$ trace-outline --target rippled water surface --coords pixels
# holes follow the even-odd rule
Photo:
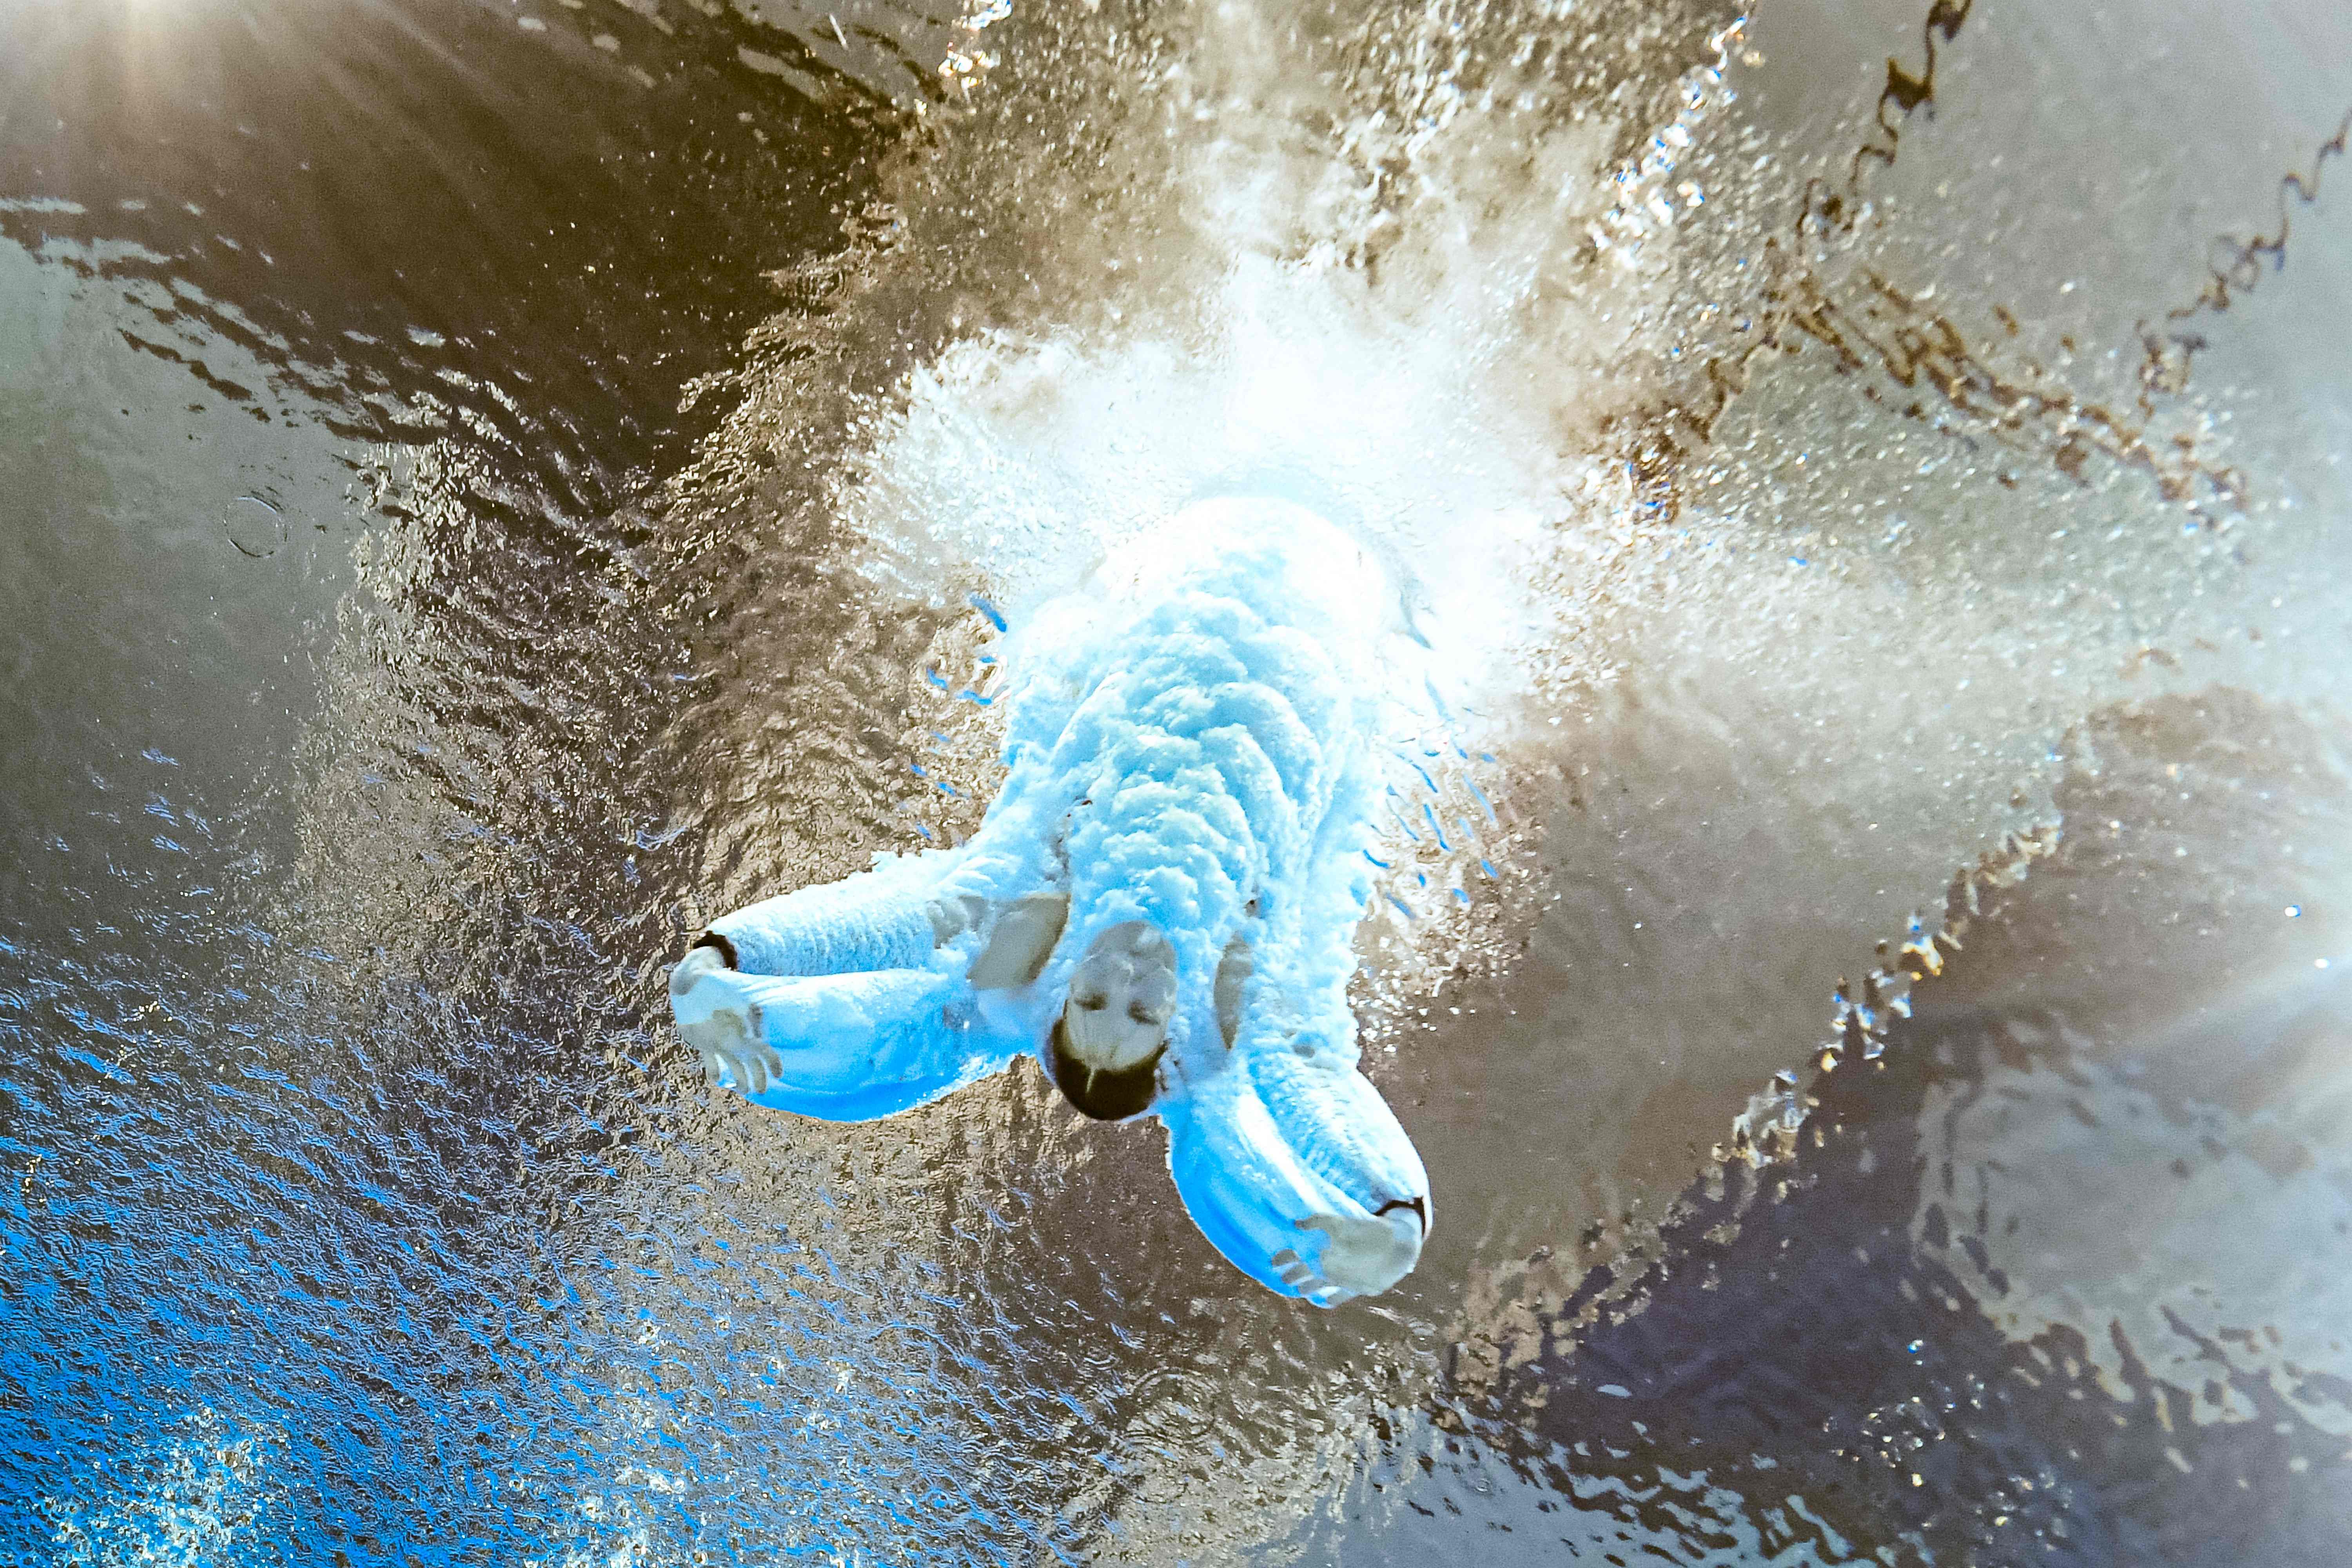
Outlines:
[[[28,1563],[1374,1563],[2341,1564],[2352,1550],[2352,16],[2315,0],[2052,7],[1946,0],[1777,0],[1747,16],[1684,0],[791,6],[717,0],[4,0],[0,50],[0,1561]],[[1387,879],[1361,932],[1367,1065],[1426,1156],[1441,1218],[1418,1270],[1391,1295],[1326,1313],[1263,1294],[1213,1255],[1174,1198],[1159,1127],[1083,1123],[1028,1067],[906,1119],[852,1128],[788,1120],[706,1087],[666,1023],[664,968],[720,910],[971,829],[994,780],[983,595],[1016,618],[1190,495],[1272,483],[1317,499],[1397,571],[1425,650],[1399,679]]]

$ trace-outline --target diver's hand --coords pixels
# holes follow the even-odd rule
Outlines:
[[[1170,1128],[1170,1168],[1189,1212],[1213,1244],[1235,1266],[1270,1289],[1326,1307],[1388,1289],[1414,1268],[1424,1242],[1431,1213],[1427,1174],[1391,1110],[1352,1065],[1298,1055],[1288,1039],[1248,1031],[1218,1068],[1198,1078],[1160,1110]]]
[[[1383,1291],[1411,1270],[1417,1260],[1424,1238],[1421,1209],[1412,1204],[1394,1204],[1383,1214],[1367,1218],[1336,1214],[1317,1214],[1294,1222],[1300,1230],[1322,1232],[1328,1239],[1313,1264],[1297,1258],[1281,1269],[1283,1279],[1304,1295],[1336,1291],[1338,1300]]]
[[[761,1022],[757,1005],[741,1004],[719,986],[702,986],[704,979],[730,971],[722,951],[715,945],[696,946],[671,972],[668,984],[674,1016],[681,1037],[699,1056],[706,1079],[711,1083],[741,1086],[754,1094],[766,1089],[771,1054],[761,1035]]]

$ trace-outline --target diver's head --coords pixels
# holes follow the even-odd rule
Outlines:
[[[1176,1001],[1176,952],[1166,934],[1140,921],[1109,926],[1094,938],[1073,974],[1067,1002],[1051,1034],[1047,1060],[1055,1083],[1076,1110],[1096,1120],[1122,1120],[1149,1110],[1158,1092],[1158,1075]]]

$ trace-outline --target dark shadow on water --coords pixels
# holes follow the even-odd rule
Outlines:
[[[1729,1171],[1688,1191],[1635,1279],[1559,1276],[1539,1254],[1458,1349],[1435,1421],[1447,1433],[1422,1477],[1404,1468],[1374,1486],[1395,1542],[1346,1551],[1346,1561],[1410,1560],[1410,1543],[1476,1523],[1501,1467],[1535,1501],[1489,1520],[1530,1561],[1569,1543],[1613,1562],[1698,1561],[1736,1545],[1778,1560],[1965,1563],[2335,1564],[2352,1533],[2352,1384],[2344,1380],[2342,1304],[2240,1274],[2237,1250],[2304,1259],[2323,1280],[2352,1260],[2352,1206],[2320,1173],[2344,1165],[2328,1104],[2340,1100],[2347,1013],[2342,978],[2311,960],[2335,936],[2283,918],[2278,889],[2341,885],[2347,794],[2320,730],[2236,692],[2213,691],[2112,711],[2077,729],[2063,805],[2074,837],[1986,911],[1874,1059],[1850,1058],[1822,1077],[1793,1159]],[[2146,1168],[2147,1178],[2068,1190],[2069,1169]]]
[[[1787,1170],[1739,1175],[1722,1199],[1699,1198],[1664,1237],[1673,1260],[1641,1279],[1638,1304],[1620,1319],[1553,1341],[1506,1375],[1495,1397],[1468,1404],[1465,1428],[1561,1492],[1588,1496],[1597,1477],[1622,1481],[1621,1512],[1661,1539],[1696,1543],[1688,1489],[1664,1484],[1662,1468],[1739,1493],[1750,1519],[1784,1521],[1773,1552],[1809,1536],[1843,1560],[1834,1542],[1895,1546],[1901,1562],[2203,1563],[2334,1563],[2352,1526],[2343,1443],[2275,1394],[2265,1377],[2231,1366],[2231,1346],[2203,1341],[2218,1375],[2254,1407],[2252,1418],[2200,1425],[2189,1393],[2155,1381],[2121,1330],[2112,1331],[2120,1379],[2103,1378],[2080,1331],[2056,1326],[2022,1343],[2002,1335],[1978,1305],[2004,1292],[2000,1269],[1952,1267],[1914,1247],[1912,1223],[1934,1180],[1916,1120],[1932,1088],[1969,1089],[1975,1071],[2016,1054],[1999,1018],[1962,1012],[1902,1026],[1884,1067],[1834,1076],[1815,1115],[1823,1138]],[[1790,1496],[1801,1498],[1822,1522],[1808,1528]]]

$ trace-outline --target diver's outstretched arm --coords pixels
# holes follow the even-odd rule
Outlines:
[[[1230,1262],[1273,1291],[1326,1306],[1386,1289],[1414,1267],[1432,1217],[1427,1178],[1418,1154],[1388,1105],[1359,1070],[1333,1058],[1302,1057],[1276,1042],[1238,1051],[1160,1112],[1170,1130],[1170,1166],[1184,1204],[1201,1230]]]
[[[953,931],[942,931],[941,888],[962,857],[961,851],[948,850],[898,858],[834,883],[810,886],[742,908],[712,921],[703,942],[719,947],[729,966],[754,975],[804,976],[924,966],[933,949]]]
[[[913,1108],[1003,1068],[1029,1044],[1025,1035],[1005,1035],[988,1021],[1003,1016],[978,1005],[980,994],[1019,989],[1035,979],[1064,927],[1068,897],[1051,888],[996,900],[986,895],[1002,867],[969,864],[978,840],[964,848],[893,860],[837,883],[805,888],[721,917],[669,977],[670,1002],[680,1033],[702,1058],[706,1075],[762,1106],[834,1121],[867,1121]]]
[[[1004,1068],[1027,1047],[1024,1038],[994,1033],[971,1005],[965,980],[949,970],[904,968],[850,974],[786,977],[751,974],[726,968],[701,948],[672,975],[672,1002],[681,1033],[702,1056],[707,1076],[763,1107],[837,1121],[871,1121],[914,1108]]]
[[[1069,808],[1066,792],[1038,787],[1018,769],[988,811],[979,832],[964,845],[883,859],[874,868],[831,883],[809,886],[750,905],[712,921],[698,944],[716,947],[729,967],[750,974],[807,976],[929,966],[935,950],[950,943],[974,949],[973,984],[991,989],[987,949],[996,944],[1001,917],[1053,895],[1066,891],[1068,877],[1054,842]],[[1057,911],[1051,935],[1060,934]]]

